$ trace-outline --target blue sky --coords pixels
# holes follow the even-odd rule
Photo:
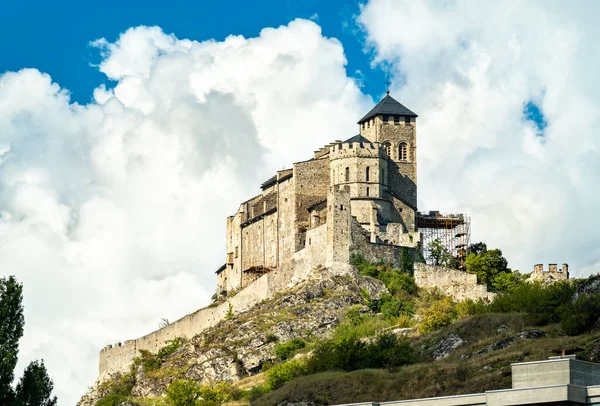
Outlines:
[[[418,208],[471,215],[472,239],[502,250],[512,268],[529,273],[535,263],[569,263],[573,276],[584,276],[600,271],[599,227],[600,184],[600,92],[599,1],[579,1],[574,5],[561,0],[495,1],[384,0],[344,1],[167,2],[109,0],[101,2],[67,1],[4,1],[0,15],[0,266],[15,274],[25,285],[26,330],[21,344],[20,369],[33,359],[45,358],[62,405],[74,404],[96,377],[99,347],[151,332],[163,316],[172,321],[207,303],[215,289],[214,273],[225,257],[225,220],[240,204],[260,191],[259,185],[279,169],[311,157],[314,150],[334,140],[356,135],[356,123],[385,92],[385,71],[370,68],[373,60],[390,71],[392,96],[418,114]],[[69,105],[65,91],[86,108]],[[102,53],[89,42],[102,38]],[[245,39],[224,39],[232,35],[243,35]],[[366,39],[374,48],[365,53]]]
[[[71,91],[72,100],[82,104],[90,101],[93,89],[103,82],[110,86],[104,75],[91,65],[100,62],[98,50],[88,45],[92,41],[103,37],[111,42],[115,41],[120,33],[131,27],[140,25],[159,26],[167,33],[172,33],[181,39],[188,38],[200,41],[211,39],[222,40],[229,35],[242,35],[247,38],[257,36],[263,27],[275,27],[287,24],[295,18],[314,19],[322,28],[324,36],[337,38],[342,42],[348,61],[347,70],[349,75],[360,78],[365,92],[377,98],[383,93],[386,74],[379,68],[371,69],[369,54],[365,53],[365,36],[356,23],[355,18],[360,12],[360,5],[354,1],[334,0],[323,1],[313,0],[273,0],[247,1],[233,0],[226,2],[200,0],[194,1],[142,1],[138,0],[93,2],[66,0],[52,2],[38,1],[5,2],[0,18],[0,47],[4,56],[0,61],[0,72],[15,71],[25,67],[33,67],[51,75],[54,81]]]

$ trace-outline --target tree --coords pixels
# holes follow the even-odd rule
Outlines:
[[[23,334],[24,322],[22,299],[23,285],[18,282],[14,276],[0,278],[0,405],[5,406],[55,406],[57,401],[56,397],[51,397],[53,384],[47,373],[44,362],[33,361],[26,369],[15,390],[13,390],[11,384],[14,378],[14,369],[17,363],[18,349],[18,343]]]
[[[10,276],[6,278],[0,278],[0,405],[9,405],[13,403],[14,393],[11,384],[14,378],[14,369],[17,363],[18,355],[18,341],[23,336],[24,321],[22,301],[22,284],[18,283],[14,276]]]
[[[37,360],[30,363],[25,370],[23,375],[16,387],[16,406],[56,406],[57,402],[56,396],[52,397],[53,383],[47,373],[43,360],[39,363]]]
[[[486,244],[482,243],[476,243],[469,246],[469,254],[465,261],[467,272],[477,275],[478,282],[486,284],[489,290],[502,292],[511,291],[524,282],[527,276],[521,275],[518,271],[512,272],[508,266],[508,261],[503,257],[501,249],[496,249],[488,250]]]
[[[429,245],[429,255],[434,265],[442,266],[455,269],[458,267],[458,263],[457,259],[453,256],[446,246],[443,245],[440,239],[434,239]]]

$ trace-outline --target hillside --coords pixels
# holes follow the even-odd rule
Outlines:
[[[235,315],[190,340],[174,340],[157,354],[142,352],[128,374],[112,376],[111,380],[99,383],[79,402],[79,406],[117,406],[123,404],[164,406],[169,404],[164,397],[184,399],[182,404],[216,405],[226,403],[232,404],[281,405],[298,403],[318,405],[417,398],[479,392],[510,387],[510,363],[546,359],[563,348],[578,348],[582,357],[595,361],[600,353],[600,333],[595,330],[600,307],[597,278],[547,286],[524,282],[512,291],[499,296],[490,304],[472,302],[454,303],[437,292],[417,290],[410,275],[383,265],[362,265],[358,269],[375,277],[364,276],[356,272],[340,275],[326,269],[316,270],[309,281],[279,294],[244,313]]]

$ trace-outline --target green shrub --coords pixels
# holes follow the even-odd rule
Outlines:
[[[480,297],[477,301],[471,299],[467,299],[463,301],[456,304],[456,308],[457,312],[459,318],[464,318],[486,313],[489,312],[489,304],[484,302]]]
[[[123,402],[129,400],[133,387],[136,382],[133,370],[128,373],[124,374],[120,377],[104,384],[100,388],[100,392],[104,394],[98,401],[96,405],[99,406],[118,406]]]
[[[592,294],[590,295],[583,296],[573,303],[570,303],[564,306],[561,310],[561,318],[560,322],[562,330],[569,335],[578,335],[588,331],[595,327],[600,316],[600,294]]]
[[[402,315],[410,315],[414,314],[414,308],[411,302],[404,301],[392,296],[383,296],[380,302],[381,303],[380,308],[382,314],[385,320],[389,320],[394,319]]]
[[[306,345],[305,341],[300,338],[295,338],[287,342],[279,344],[275,346],[275,354],[280,360],[284,361],[290,359],[295,353],[298,350],[305,347]]]
[[[293,360],[276,365],[266,372],[267,381],[266,382],[266,387],[271,390],[274,390],[279,388],[296,377],[306,374],[307,370],[304,362],[300,360]]]
[[[233,311],[233,307],[231,303],[229,303],[227,313],[226,311],[225,319],[228,320],[232,318],[234,314]]]
[[[551,285],[545,286],[540,283],[536,282],[534,283],[525,283],[519,286],[513,291],[497,295],[489,307],[490,312],[497,313],[509,313],[513,312],[527,313],[532,324],[542,325],[559,322],[561,317],[561,308],[565,303],[569,303],[576,287],[566,282],[557,282]]]
[[[134,359],[134,367],[141,365],[145,374],[159,369],[167,358],[183,345],[185,341],[183,338],[175,338],[175,339],[167,341],[167,345],[159,350],[157,354],[153,354],[146,350],[139,350],[140,355]]]
[[[354,326],[357,326],[363,323],[364,319],[360,312],[361,306],[359,305],[355,305],[357,306],[353,306],[347,310],[345,317],[347,322]]]
[[[450,298],[445,298],[440,300],[436,300],[423,314],[421,324],[418,330],[422,333],[425,333],[437,330],[450,324],[458,319],[458,314],[456,309]]]
[[[201,395],[201,389],[199,384],[193,381],[179,379],[172,382],[166,390],[165,393],[167,401],[171,406],[189,406],[194,405]]]
[[[334,370],[352,371],[360,369],[371,368],[397,367],[414,361],[414,350],[408,342],[391,333],[378,336],[373,342],[366,342],[357,337],[348,336],[337,340],[332,339],[319,342],[316,346],[307,364],[307,370],[312,373]]]
[[[218,406],[233,399],[232,395],[233,391],[231,384],[224,382],[220,382],[214,385],[202,386],[199,390],[200,396],[200,400],[196,402],[197,405],[202,406]]]
[[[266,385],[259,385],[253,387],[247,391],[243,392],[242,397],[252,402],[269,392],[269,387],[268,389]]]
[[[275,334],[271,333],[267,333],[264,338],[265,343],[269,343],[278,341],[278,337]]]

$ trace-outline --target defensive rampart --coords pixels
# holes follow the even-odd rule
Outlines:
[[[450,296],[456,301],[461,301],[467,299],[477,300],[481,298],[486,301],[491,301],[496,293],[488,292],[486,286],[477,283],[477,276],[463,271],[421,263],[414,263],[414,275],[416,284],[420,287],[433,289],[436,288],[446,295]]]

